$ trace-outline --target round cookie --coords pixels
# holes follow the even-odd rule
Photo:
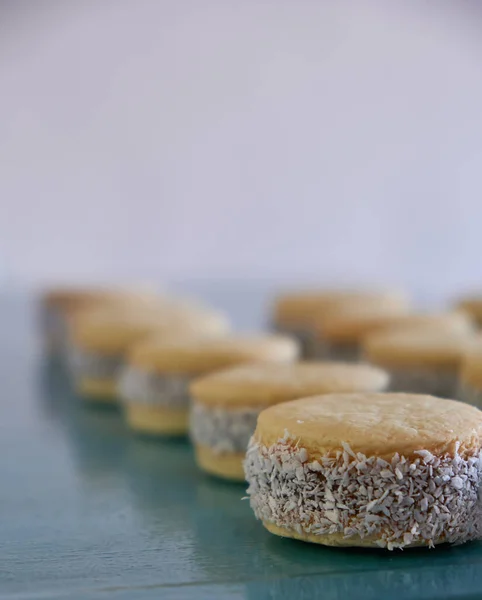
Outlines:
[[[418,313],[402,312],[400,308],[386,307],[347,307],[331,314],[328,319],[319,321],[319,333],[329,342],[359,346],[365,337],[370,333],[382,331],[428,330],[437,333],[469,333],[474,331],[474,326],[472,321],[466,313],[456,311],[443,313]]]
[[[362,346],[362,354],[365,359],[389,371],[391,378],[390,390],[395,391],[401,391],[417,393],[424,393],[451,398],[456,397],[458,392],[458,373],[463,356],[473,343],[474,336],[469,333],[437,331],[428,328],[415,330],[400,330],[376,332],[367,336],[364,340]]]
[[[319,358],[330,358],[336,360],[355,361],[359,360],[361,342],[368,332],[375,330],[384,324],[409,316],[409,308],[407,304],[394,303],[389,299],[381,298],[357,303],[349,302],[341,303],[335,308],[318,317],[313,325],[314,347],[315,354]]]
[[[190,388],[192,399],[192,408],[190,418],[190,435],[195,447],[197,461],[200,467],[207,472],[228,479],[244,481],[243,461],[249,440],[254,431],[259,413],[268,406],[308,395],[337,392],[364,391],[381,391],[387,387],[389,376],[381,369],[365,365],[353,365],[341,363],[303,362],[294,364],[256,364],[239,366],[212,374],[194,381]]]
[[[151,335],[166,338],[173,336],[224,336],[229,330],[229,324],[224,314],[206,309],[190,309],[173,306],[168,308],[164,306],[139,309],[96,310],[83,314],[71,322],[70,333],[69,363],[74,382],[79,393],[85,398],[105,402],[115,402],[117,393],[117,380],[120,369],[124,362],[126,354],[133,344]]]
[[[392,331],[417,330],[428,330],[443,333],[461,333],[461,334],[474,332],[475,328],[474,322],[468,314],[462,311],[446,311],[448,312],[418,313],[408,313],[404,315],[391,315],[386,317],[382,317],[373,323],[373,327],[368,333],[375,331],[383,331],[388,330]]]
[[[55,355],[60,354],[65,351],[68,334],[68,321],[83,311],[100,308],[111,308],[121,306],[149,306],[162,300],[154,291],[138,289],[78,288],[61,287],[52,289],[44,293],[41,299],[40,316],[40,324],[45,346],[49,353]]]
[[[237,364],[256,361],[281,363],[294,361],[298,356],[299,348],[295,341],[285,336],[275,335],[232,335],[218,339],[192,336],[164,339],[151,338],[134,346],[129,354],[126,367],[122,371],[119,382],[119,393],[124,405],[127,420],[132,429],[142,433],[172,435],[178,435],[187,433],[190,402],[189,385],[193,378]]]
[[[275,534],[330,546],[360,546],[392,549],[414,546],[432,546],[442,543],[460,543],[481,537],[482,513],[478,498],[481,482],[482,412],[466,404],[424,395],[368,394],[335,394],[306,398],[270,407],[261,413],[246,456],[245,468],[251,507],[267,529]]]
[[[273,305],[271,318],[273,327],[276,331],[287,333],[297,338],[301,343],[303,356],[307,358],[311,357],[321,350],[313,347],[314,341],[313,337],[315,324],[319,319],[342,306],[357,306],[361,304],[374,305],[381,303],[395,307],[406,307],[408,303],[407,298],[401,293],[394,291],[330,290],[317,290],[303,290],[281,293],[276,297]],[[324,358],[338,358],[325,353]]]

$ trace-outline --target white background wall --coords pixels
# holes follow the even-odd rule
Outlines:
[[[455,288],[482,285],[480,261],[482,202],[482,16],[477,2],[395,2],[360,0],[132,0],[34,1],[14,0],[0,4],[0,264],[10,283],[34,283],[56,279],[110,279],[154,276],[165,279],[220,278],[270,280],[388,280],[408,284],[426,293],[451,293]]]

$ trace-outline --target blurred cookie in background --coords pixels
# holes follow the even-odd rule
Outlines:
[[[362,351],[364,359],[387,370],[391,377],[390,389],[393,391],[426,394],[448,398],[457,398],[459,372],[465,353],[471,348],[476,336],[470,333],[439,331],[428,329],[401,330],[374,332],[364,339]]]
[[[385,390],[389,382],[389,375],[380,368],[363,365],[313,361],[290,364],[258,364],[244,365],[221,371],[197,380],[191,385],[192,407],[190,418],[190,436],[195,446],[196,458],[200,468],[213,475],[231,480],[244,481],[243,462],[250,438],[254,432],[259,413],[269,406],[306,396],[338,392],[375,392]]]
[[[481,538],[480,513],[482,430],[482,412],[464,403],[422,394],[328,394],[301,399],[272,406],[261,413],[246,455],[245,467],[251,506],[256,516],[270,532],[276,535],[331,546],[375,547],[391,549],[415,546],[432,548],[438,544],[449,543],[458,544]]]
[[[320,313],[313,318],[312,329],[312,353],[316,359],[327,359],[353,362],[359,360],[360,343],[364,335],[384,319],[389,319],[408,315],[412,307],[404,296],[389,293],[384,293],[341,299],[330,308]]]
[[[48,290],[43,293],[40,302],[40,328],[46,350],[50,355],[59,355],[65,350],[68,326],[68,321],[83,311],[95,309],[134,306],[153,305],[166,299],[155,292],[154,288],[132,286],[132,288],[86,287],[59,287]]]
[[[405,311],[409,305],[409,301],[405,295],[396,291],[330,290],[314,290],[294,291],[279,294],[274,300],[271,317],[271,323],[274,330],[292,335],[298,339],[301,345],[303,357],[308,358],[319,357],[320,349],[320,337],[317,333],[315,343],[315,331],[319,329],[319,322],[342,306],[351,306],[356,307],[360,305],[376,306],[382,303],[388,306],[392,306],[394,311]],[[325,351],[322,358],[330,358]],[[338,358],[344,361],[344,357],[332,357]]]
[[[104,402],[116,402],[117,392],[117,379],[120,369],[124,362],[126,354],[133,344],[149,336],[168,337],[199,335],[210,337],[225,336],[230,328],[228,318],[222,313],[213,309],[160,305],[142,309],[130,307],[103,309],[87,312],[72,320],[70,328],[69,345],[69,366],[75,388],[80,395],[87,399]]]
[[[330,358],[334,360],[357,361],[360,357],[360,351],[365,337],[371,333],[378,331],[390,330],[395,331],[426,329],[435,332],[469,333],[474,331],[474,324],[470,317],[465,313],[458,311],[442,313],[418,313],[412,312],[406,307],[379,300],[375,302],[371,300],[356,303],[346,302],[334,309],[316,322],[314,332],[314,347],[317,358]]]
[[[256,335],[233,335],[217,339],[195,336],[164,339],[154,337],[134,346],[128,357],[128,363],[121,373],[119,381],[119,390],[128,423],[133,430],[141,433],[155,435],[181,435],[187,433],[190,404],[189,385],[193,379],[233,365],[249,362],[262,362],[283,363],[295,361],[299,354],[299,348],[296,341],[286,336],[262,334]]]

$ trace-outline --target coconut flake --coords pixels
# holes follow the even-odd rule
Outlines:
[[[479,497],[482,481],[482,463],[480,453],[463,459],[459,454],[457,445],[454,455],[435,456],[427,450],[419,450],[414,460],[395,454],[390,462],[377,457],[356,453],[344,442],[340,451],[301,462],[300,454],[304,448],[286,433],[278,442],[269,447],[258,444],[252,437],[245,462],[245,473],[249,484],[248,493],[256,517],[284,528],[320,535],[339,533],[345,536],[374,537],[377,545],[391,549],[421,544],[431,547],[440,542],[459,543],[482,537],[482,506]],[[270,469],[270,479],[265,476],[267,462]],[[352,460],[346,460],[347,453]]]
[[[189,378],[184,376],[172,375],[167,376],[134,367],[128,365],[122,369],[119,377],[118,384],[119,396],[122,402],[132,404],[144,404],[169,408],[187,409],[190,403],[189,388]]]
[[[85,351],[78,347],[71,345],[68,349],[67,355],[68,367],[75,379],[89,378],[96,379],[115,379],[117,376],[123,364],[123,357],[120,355],[107,355],[90,351]]]
[[[190,414],[190,436],[194,442],[209,447],[216,453],[244,453],[248,446],[249,441],[256,427],[257,418],[263,407],[250,408],[246,407],[228,410],[218,407],[208,407],[194,402]],[[297,474],[301,480],[305,475],[301,465],[309,456],[304,448],[298,451],[297,455],[292,458],[293,470],[299,469]],[[271,462],[268,458],[265,463],[265,471],[271,473]]]

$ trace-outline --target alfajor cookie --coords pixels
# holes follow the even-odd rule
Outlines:
[[[361,300],[357,302],[346,301],[315,319],[313,327],[313,345],[315,356],[320,359],[327,359],[349,361],[353,362],[358,360],[360,356],[360,345],[365,335],[385,323],[409,315],[409,305],[395,301],[390,297],[381,297],[379,298]]]
[[[83,314],[71,323],[69,345],[69,363],[76,390],[87,399],[111,402],[116,401],[118,374],[124,362],[126,354],[135,343],[154,334],[161,339],[176,336],[208,336],[217,337],[225,335],[229,330],[229,323],[225,315],[214,310],[171,307],[167,308],[163,306],[140,310],[129,309],[97,310]]]
[[[479,496],[482,472],[482,412],[468,404],[422,395],[396,394],[333,394],[302,399],[270,407],[259,415],[257,427],[248,449],[245,466],[250,504],[256,516],[271,533],[330,546],[384,547],[388,549],[462,542],[480,538],[482,534],[482,514]]]
[[[70,320],[83,311],[102,308],[106,309],[122,306],[150,306],[164,300],[164,297],[159,296],[152,290],[137,288],[79,287],[60,287],[50,289],[43,294],[40,304],[40,327],[45,347],[50,354],[59,355],[66,351],[66,344],[68,336],[68,325]]]
[[[435,331],[431,329],[414,329],[376,332],[367,336],[364,340],[362,346],[363,357],[370,362],[387,370],[391,377],[390,390],[395,391],[401,391],[417,393],[424,393],[442,397],[455,398],[458,392],[458,374],[464,354],[472,345],[474,336],[470,333]]]
[[[194,444],[198,465],[207,472],[228,479],[244,481],[243,462],[250,437],[254,431],[259,413],[268,406],[308,395],[338,392],[363,391],[381,391],[387,387],[389,376],[381,369],[365,365],[353,365],[341,363],[304,362],[295,364],[259,364],[245,365],[221,371],[194,381],[190,388],[192,399],[192,408],[190,418],[190,435]]]
[[[342,306],[377,305],[381,303],[389,306],[406,308],[408,301],[404,294],[396,291],[335,290],[314,290],[294,290],[290,292],[281,293],[275,298],[271,312],[271,320],[273,328],[277,331],[291,335],[298,339],[302,347],[302,353],[304,357],[308,358],[320,355],[320,337],[318,333],[316,343],[315,336],[316,323]],[[331,355],[327,352],[323,352],[322,358],[344,359],[344,357]]]
[[[134,346],[129,354],[127,364],[119,379],[119,393],[124,406],[127,422],[133,430],[143,433],[177,435],[187,433],[190,402],[189,385],[192,379],[237,364],[256,361],[282,363],[294,361],[298,356],[299,350],[298,344],[289,337],[276,335],[231,335],[220,339],[193,337],[162,339],[153,338]]]

